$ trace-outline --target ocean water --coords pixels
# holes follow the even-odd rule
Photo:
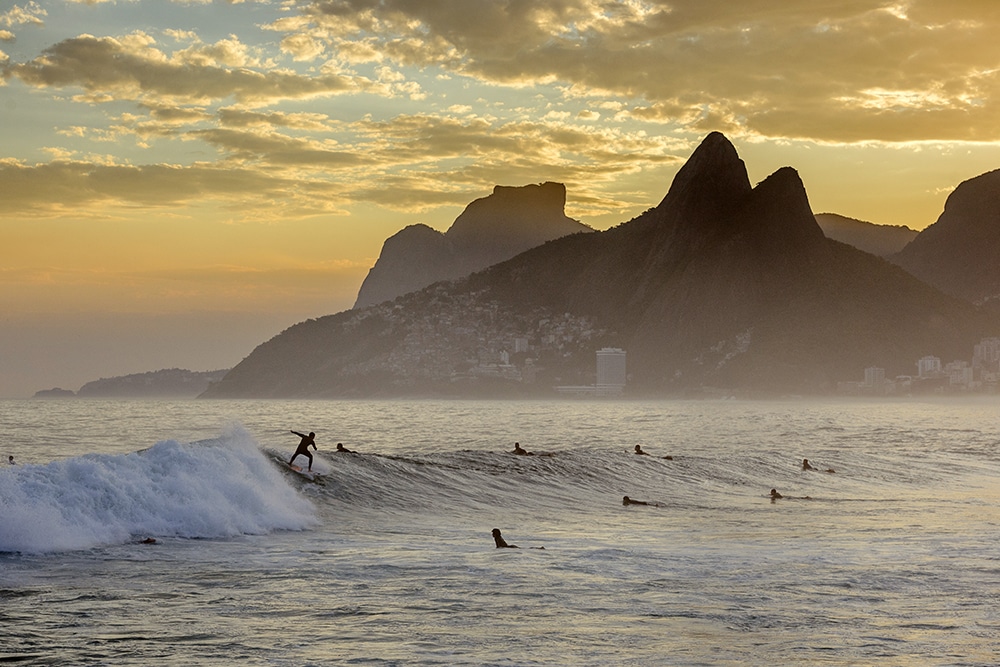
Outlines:
[[[994,665],[1000,650],[1000,400],[982,398],[972,402],[918,400],[887,402],[544,402],[0,401],[0,455],[19,462],[0,469],[0,663],[25,665]],[[277,465],[299,442],[289,429],[317,432],[319,483],[311,483]],[[496,527],[520,549],[495,549],[489,532]],[[802,471],[802,458],[836,472]],[[623,495],[657,504],[623,507]],[[510,455],[515,440],[535,456]],[[334,454],[337,441],[359,453]],[[651,456],[632,453],[639,443]],[[771,500],[772,486],[786,497]]]

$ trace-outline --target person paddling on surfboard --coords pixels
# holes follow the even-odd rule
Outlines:
[[[520,446],[519,442],[515,442],[514,449],[511,453],[517,455],[534,455],[534,453],[527,451]]]
[[[516,545],[507,543],[505,539],[502,537],[501,532],[498,528],[493,528],[491,533],[495,541],[496,548],[513,548],[515,549],[520,548]],[[545,550],[545,546],[540,546],[538,547],[528,547],[531,549]]]
[[[501,532],[498,528],[494,528],[491,532],[496,544],[496,548],[520,548],[516,545],[508,544],[502,536]]]
[[[311,431],[308,435],[292,430],[290,432],[301,437],[301,440],[294,454],[288,463],[290,467],[294,461],[299,455],[303,455],[309,459],[308,469],[311,473],[311,467],[313,460],[313,456],[308,450],[309,446],[312,446],[315,451],[317,448],[314,442],[315,433]]]

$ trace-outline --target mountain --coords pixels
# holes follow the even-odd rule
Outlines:
[[[896,254],[917,236],[918,232],[905,226],[879,225],[831,213],[820,213],[815,216],[817,222],[827,237],[853,246],[868,253],[885,258]]]
[[[936,222],[925,229],[909,244],[891,259],[914,275],[946,293],[1000,310],[1000,231],[1000,170],[995,170],[963,182],[947,198],[944,210]]]
[[[98,398],[193,398],[201,394],[214,382],[220,381],[228,371],[222,370],[200,372],[181,369],[166,369],[162,370],[101,379],[85,383],[76,394],[77,397]]]
[[[734,146],[719,132],[707,136],[679,171],[662,202],[633,220],[603,232],[571,235],[547,243],[454,283],[440,283],[387,303],[300,323],[258,347],[205,395],[221,397],[311,397],[416,395],[521,395],[552,393],[552,386],[594,383],[595,350],[605,346],[623,347],[628,354],[629,392],[635,395],[673,395],[717,389],[742,393],[827,393],[841,380],[857,379],[869,365],[883,367],[887,376],[913,372],[920,357],[967,358],[980,338],[1000,334],[1000,318],[936,290],[885,260],[825,237],[810,208],[805,189],[795,169],[783,167],[753,188]]]
[[[408,226],[385,241],[380,256],[361,286],[354,308],[361,308],[392,299],[442,280],[453,280],[507,259],[545,242],[565,235],[594,230],[565,215],[566,190],[563,184],[548,182],[520,187],[496,186],[490,196],[472,201],[444,234],[422,224]]]
[[[36,391],[32,398],[56,398],[60,399],[65,398],[71,398],[76,396],[75,392],[57,387],[50,389]]]

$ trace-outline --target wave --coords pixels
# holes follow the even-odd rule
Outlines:
[[[518,456],[508,453],[471,450],[400,455],[362,454],[317,455],[317,464],[325,474],[326,484],[319,493],[341,509],[426,510],[443,515],[464,511],[500,510],[518,508],[528,512],[542,513],[568,507],[597,509],[620,503],[623,495],[659,502],[668,497],[672,505],[704,506],[706,494],[729,495],[735,487],[765,496],[777,475],[772,466],[763,465],[757,470],[729,466],[702,456],[684,456],[671,460],[621,451],[595,452],[575,449],[552,452],[548,455]],[[799,472],[794,465],[789,469],[792,474]]]
[[[262,448],[242,427],[234,426],[217,438],[186,444],[167,440],[142,451],[121,455],[91,454],[42,465],[0,466],[0,552],[59,552],[127,542],[146,537],[220,538],[308,528],[333,520],[348,530],[352,516],[371,522],[371,513],[396,512],[443,523],[462,515],[477,521],[518,512],[529,516],[584,516],[590,511],[604,515],[625,496],[678,508],[729,510],[759,507],[773,486],[790,498],[807,496],[816,500],[884,501],[921,495],[945,487],[973,495],[982,479],[995,477],[997,462],[979,451],[959,452],[967,444],[887,446],[885,434],[877,442],[855,437],[802,444],[802,437],[738,438],[736,443],[705,437],[677,441],[669,450],[660,442],[647,447],[652,456],[635,456],[630,446],[580,442],[530,457],[480,449],[421,449],[408,437],[406,450],[391,444],[387,453],[336,454],[325,448],[315,453],[314,470],[322,475],[321,484],[311,484],[274,460],[288,461],[289,450]],[[807,454],[818,468],[834,467],[837,474],[801,470],[801,457]],[[992,453],[985,435],[975,442]]]
[[[127,542],[140,537],[226,538],[243,534],[262,534],[277,530],[302,530],[318,524],[314,506],[272,465],[251,436],[240,427],[232,427],[217,438],[186,444],[164,440],[145,450],[122,455],[91,454],[42,465],[17,465],[0,469],[0,552],[46,553],[76,550]]]
[[[966,477],[974,482],[976,473],[989,474],[989,465],[978,465],[972,460],[955,461],[937,456],[922,458],[889,453],[876,449],[845,452],[830,449],[815,452],[817,471],[802,471],[800,454],[785,447],[754,446],[721,452],[716,446],[693,447],[668,459],[654,456],[638,456],[626,450],[569,449],[552,452],[550,456],[517,456],[509,453],[472,450],[394,455],[374,453],[346,454],[317,453],[315,468],[325,475],[325,486],[316,489],[316,499],[341,511],[366,510],[412,512],[444,517],[471,512],[521,510],[539,515],[570,506],[583,513],[590,508],[600,513],[626,496],[681,508],[721,508],[766,501],[773,486],[792,498],[806,496],[821,500],[861,500],[882,501],[922,494],[935,487],[961,484]],[[831,465],[837,474],[824,472]]]

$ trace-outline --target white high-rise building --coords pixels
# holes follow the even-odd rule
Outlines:
[[[1000,337],[983,338],[980,343],[974,346],[973,367],[986,370],[1000,370]]]
[[[923,378],[938,376],[941,374],[941,362],[940,358],[932,356],[926,356],[917,361],[918,371],[918,377]]]
[[[875,367],[870,367],[865,369],[865,386],[872,388],[882,388],[885,383],[885,371],[883,368]]]
[[[597,351],[597,371],[596,386],[598,390],[614,390],[621,391],[626,384],[626,352],[619,348],[603,348]]]

